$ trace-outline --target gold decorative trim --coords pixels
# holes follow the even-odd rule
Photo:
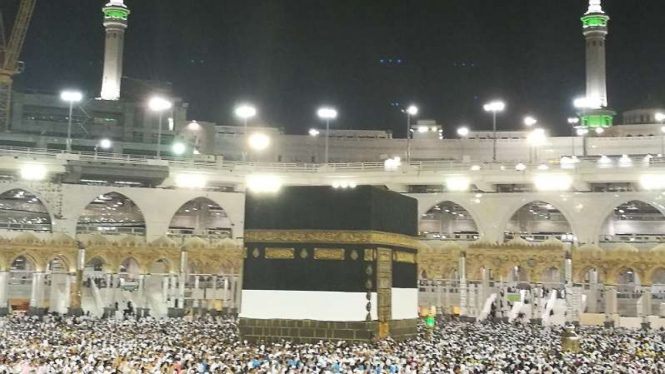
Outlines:
[[[395,261],[397,262],[415,264],[416,262],[416,254],[414,253],[405,252],[395,251]]]
[[[316,248],[314,250],[314,260],[345,260],[345,250],[343,249]]]
[[[373,249],[365,249],[364,252],[364,261],[366,261],[371,262],[375,260],[375,250]]]
[[[418,249],[420,245],[419,241],[415,238],[404,235],[374,231],[336,231],[314,230],[246,230],[244,234],[244,240],[249,243],[315,243],[338,244],[367,244],[388,245]]]
[[[259,250],[258,248],[254,248],[253,252],[252,253],[252,254],[254,258],[258,258],[260,254]]]
[[[295,255],[295,248],[265,248],[265,259],[294,259]]]
[[[300,252],[300,256],[303,260],[308,258],[309,254],[307,250],[308,249],[302,249]]]
[[[359,255],[358,256],[358,251],[356,250],[352,250],[351,255],[350,254],[351,259],[355,261],[356,260],[358,259]]]

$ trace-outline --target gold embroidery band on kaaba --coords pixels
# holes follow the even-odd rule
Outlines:
[[[421,245],[415,238],[405,235],[375,231],[351,231],[333,230],[329,231],[325,230],[245,230],[244,237],[245,242],[258,243],[314,243],[337,244],[364,244],[387,245],[417,249]]]
[[[314,250],[314,260],[345,260],[345,250],[343,249],[316,248]]]
[[[416,255],[415,253],[403,252],[396,251],[395,254],[395,261],[397,262],[415,264],[416,262]]]
[[[265,248],[265,259],[294,259],[295,255],[295,251],[294,248]]]

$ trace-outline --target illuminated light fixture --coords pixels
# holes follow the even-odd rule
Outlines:
[[[633,163],[631,158],[628,155],[624,154],[619,160],[619,167],[628,167],[632,166]]]
[[[470,131],[468,127],[465,126],[463,127],[458,128],[457,132],[458,136],[463,137],[464,137],[468,136]]]
[[[583,136],[588,134],[588,131],[589,130],[580,128],[576,130],[576,134],[579,136]]]
[[[523,163],[519,163],[515,166],[515,170],[518,171],[523,171],[527,169],[527,166]]]
[[[317,112],[318,117],[322,119],[332,120],[337,118],[338,114],[337,110],[336,110],[332,108],[328,108],[324,107],[325,108],[320,108]]]
[[[470,180],[465,177],[450,177],[446,179],[446,187],[448,191],[455,192],[459,192],[468,191],[470,184]]]
[[[62,91],[60,96],[62,100],[71,103],[79,102],[83,100],[83,95],[80,91],[76,91],[69,90],[65,91]]]
[[[393,171],[398,170],[401,165],[401,158],[399,157],[395,157],[387,159],[384,162],[384,170],[387,171]]]
[[[579,122],[579,118],[575,117],[569,117],[571,118],[567,118],[569,119],[567,120],[569,124],[574,125],[578,124]]]
[[[336,189],[353,189],[357,187],[357,183],[352,181],[343,180],[341,181],[336,181],[332,183],[332,187]]]
[[[148,104],[150,109],[153,111],[157,112],[161,112],[166,110],[171,109],[173,104],[168,100],[162,97],[156,96],[158,97],[155,97],[151,98]]]
[[[536,124],[537,124],[538,120],[531,116],[528,116],[524,118],[524,122],[525,126],[530,127],[531,127]]]
[[[249,145],[252,150],[258,151],[262,151],[266,149],[270,146],[271,140],[269,136],[263,133],[254,133],[248,138]]]
[[[469,169],[472,171],[479,171],[481,170],[481,166],[479,165],[474,165]]]
[[[602,106],[602,101],[600,98],[596,97],[582,97],[584,98],[579,98],[574,100],[574,106],[579,109],[600,109]]]
[[[418,106],[412,105],[406,109],[406,113],[410,115],[411,116],[415,116],[418,114],[419,110]]]
[[[572,177],[566,174],[544,174],[538,175],[534,178],[534,184],[536,188],[540,191],[566,191],[570,189],[572,185],[573,181]]]
[[[643,189],[648,190],[661,190],[665,189],[665,175],[660,175],[655,174],[651,175],[645,175],[640,178],[640,184]],[[618,212],[623,213],[622,210]]]
[[[189,131],[197,131],[201,129],[201,126],[197,121],[193,121],[189,123],[187,127]]]
[[[100,140],[99,145],[102,149],[110,149],[112,146],[112,141],[109,139],[105,138]]]
[[[539,165],[537,169],[541,171],[545,171],[549,170],[549,169],[548,165],[544,164],[540,164],[542,165]]]
[[[599,135],[604,133],[606,131],[601,127],[599,127],[595,129],[596,134],[598,134]]]
[[[428,131],[428,127],[426,126],[419,126],[417,129],[419,133],[426,133]]]
[[[187,149],[186,145],[184,143],[180,142],[177,142],[172,145],[172,150],[175,155],[181,155],[185,153]]]
[[[280,190],[282,186],[282,182],[280,178],[276,176],[272,175],[250,175],[246,177],[246,185],[249,190],[254,193],[263,193],[267,194],[272,193],[276,193]]]
[[[544,129],[534,129],[527,137],[527,142],[533,147],[540,147],[546,144],[547,140],[547,138]]]
[[[23,180],[32,181],[40,181],[45,179],[47,175],[47,170],[44,165],[36,164],[26,164],[21,167],[20,171],[20,175]]]
[[[665,113],[660,113],[660,112],[655,114],[655,120],[659,122],[664,122],[665,120]]]
[[[310,129],[309,131],[309,135],[313,137],[315,137],[319,135],[320,133],[320,131],[316,129]]]
[[[497,112],[501,112],[505,109],[506,105],[504,102],[500,101],[494,101],[484,105],[483,107],[486,112],[492,112],[496,113]]]
[[[605,155],[603,155],[599,158],[598,163],[598,164],[603,165],[610,165],[612,162],[612,160],[608,157]]]
[[[254,106],[247,104],[242,104],[235,109],[235,115],[240,118],[244,120],[247,120],[256,116],[257,112],[257,110]]]
[[[177,187],[184,188],[204,188],[207,184],[207,179],[205,175],[199,174],[193,174],[188,173],[184,174],[180,174],[176,176],[175,183]]]

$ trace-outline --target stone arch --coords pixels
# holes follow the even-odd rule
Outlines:
[[[645,284],[657,284],[665,286],[665,266],[659,265],[649,269],[646,273],[644,281]]]
[[[546,288],[551,288],[556,285],[557,286],[561,286],[563,283],[563,276],[562,272],[560,268],[555,266],[546,266],[542,272],[541,277],[541,281]]]
[[[423,238],[445,240],[449,239],[468,240],[476,240],[480,237],[481,233],[478,222],[472,213],[462,205],[449,199],[438,202],[425,212],[420,214],[419,221],[419,230]]]
[[[167,274],[174,274],[175,270],[172,261],[165,257],[161,257],[153,261],[152,261],[148,269],[148,274],[158,274],[162,275]],[[161,263],[164,268],[160,269],[156,266]]]
[[[580,268],[575,274],[573,281],[577,283],[586,283],[586,277],[589,272],[595,270],[598,274],[599,283],[603,283],[603,281],[606,277],[606,273],[605,269],[599,266],[589,265]]]
[[[622,281],[621,277],[629,272],[631,272],[634,276],[634,283],[639,284],[645,279],[643,274],[640,270],[630,266],[624,265],[619,265],[610,271],[608,275],[608,280],[609,284],[620,286],[622,285]]]
[[[455,194],[446,194],[445,196],[437,195],[433,198],[427,197],[419,201],[418,222],[419,226],[424,214],[431,210],[436,206],[442,203],[449,202],[455,204],[465,210],[470,216],[473,222],[474,222],[481,237],[485,235],[485,228],[483,227],[480,215],[469,201]],[[467,197],[471,199],[472,195],[465,195]]]
[[[0,189],[0,227],[12,230],[23,230],[53,232],[52,226],[55,219],[52,209],[42,195],[28,188],[24,188],[13,186],[17,188],[6,188]],[[16,217],[22,214],[24,217]],[[4,212],[9,212],[6,216]],[[25,216],[29,216],[26,220]]]
[[[543,225],[535,226],[530,231],[536,231],[544,236],[551,234],[557,236],[557,239],[561,240],[560,234],[565,234],[570,233],[577,238],[577,231],[573,224],[573,216],[564,205],[551,203],[548,199],[537,198],[527,202],[521,201],[515,201],[509,210],[509,214],[501,219],[501,223],[504,230],[504,234],[519,229],[520,235],[522,232],[522,227],[519,227],[519,221],[516,227],[513,221],[520,218],[519,215],[540,215],[551,216],[558,213],[563,217],[566,226],[557,227],[554,225]],[[538,206],[539,212],[531,208]],[[528,239],[534,235],[528,235]],[[533,232],[528,233],[533,234]]]
[[[146,235],[147,229],[147,224],[144,212],[135,200],[122,193],[114,191],[98,195],[86,205],[83,208],[78,216],[76,234],[117,233]]]
[[[665,235],[661,234],[665,225],[665,208],[663,208],[663,204],[655,201],[651,203],[639,198],[627,198],[613,200],[613,204],[608,210],[604,211],[597,233],[601,241],[631,241],[635,240],[635,235],[660,238],[660,240],[665,240]]]
[[[109,261],[105,257],[101,255],[97,255],[87,260],[84,267],[84,271],[92,267],[92,272],[101,272],[106,273],[113,272],[109,265]]]
[[[74,272],[76,271],[76,267],[71,265],[71,261],[65,256],[59,255],[55,254],[57,255],[53,255],[47,259],[44,265],[44,270],[47,270],[52,271],[51,266],[54,260],[59,260],[67,270],[67,272]]]
[[[139,275],[144,273],[144,268],[141,263],[134,257],[127,257],[119,262],[117,270],[119,274],[128,274]],[[124,267],[124,271],[122,271],[123,269]]]
[[[31,270],[36,272],[40,272],[44,270],[43,265],[39,260],[39,259],[29,254],[24,252],[16,255],[11,258],[9,262],[9,269],[15,266],[15,263],[21,258],[25,259],[27,264],[31,265],[32,269]]]
[[[210,235],[222,237],[233,237],[233,222],[223,207],[208,196],[200,196],[191,199],[180,205],[171,216],[169,227],[169,233],[178,235],[172,231],[176,230],[183,230],[183,235],[193,235],[200,234],[209,237]],[[205,211],[209,213],[207,218],[209,221],[203,224],[205,228],[195,227],[196,222],[189,222],[201,217],[194,217],[190,220],[186,219],[191,216],[195,216],[194,212],[200,212]],[[223,234],[228,231],[228,234]]]

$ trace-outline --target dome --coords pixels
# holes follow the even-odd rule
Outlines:
[[[88,236],[87,239],[86,243],[92,245],[104,245],[109,243],[109,240],[104,236],[98,233],[95,233]]]
[[[76,243],[75,239],[64,233],[59,232],[51,235],[51,237],[49,241],[50,243],[67,244],[71,244]]]
[[[235,248],[239,248],[240,246],[237,242],[232,239],[228,238],[224,238],[214,243],[214,246],[218,248],[230,248],[228,247]]]
[[[187,248],[201,248],[208,247],[208,242],[207,242],[201,238],[197,237],[191,237],[187,239],[186,239],[184,243],[184,247]]]
[[[615,252],[622,252],[635,253],[639,252],[639,249],[629,244],[625,243],[620,243],[613,247],[608,250],[608,252],[614,253]]]
[[[506,243],[507,245],[526,246],[533,244],[525,240],[519,236],[516,236],[511,240]]]
[[[576,249],[578,252],[583,253],[602,253],[604,250],[600,247],[596,245],[592,244],[586,244]]]
[[[563,246],[565,243],[559,240],[555,237],[550,237],[545,241],[541,243],[541,245],[546,246]]]
[[[35,243],[40,241],[35,235],[33,232],[25,231],[14,238],[13,239],[14,242],[21,243]]]
[[[659,245],[650,249],[650,252],[655,253],[665,253],[665,244],[659,244]]]
[[[118,243],[124,246],[135,246],[142,243],[144,238],[133,235],[126,235],[119,240]]]
[[[165,235],[150,243],[151,246],[160,247],[174,247],[178,244],[167,236]]]

